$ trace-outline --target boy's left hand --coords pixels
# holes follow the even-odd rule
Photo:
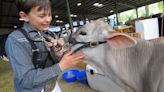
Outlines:
[[[48,41],[48,47],[50,48],[54,46],[55,48],[55,54],[58,56],[62,56],[63,54],[63,48],[64,42],[60,40],[55,39],[51,39],[49,43]]]

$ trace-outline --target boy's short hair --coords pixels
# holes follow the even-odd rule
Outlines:
[[[16,5],[18,9],[18,12],[22,11],[26,13],[27,15],[33,7],[35,7],[39,6],[38,10],[44,9],[47,10],[51,10],[51,5],[50,0],[16,0]]]

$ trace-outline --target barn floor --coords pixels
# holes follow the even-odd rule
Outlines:
[[[8,62],[5,62],[0,60],[0,92],[14,92],[14,90],[13,85],[14,87],[13,80],[13,76],[11,71],[10,66]],[[62,90],[62,92],[97,92],[89,87],[89,86],[81,84],[81,83],[77,81],[77,82],[72,83],[68,83],[64,81],[61,77],[62,76],[59,76],[58,81],[58,83]]]

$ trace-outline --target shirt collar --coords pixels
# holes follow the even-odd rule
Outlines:
[[[32,39],[36,39],[37,38],[41,36],[38,36],[38,34],[39,30],[38,32],[36,28],[35,28],[30,24],[26,22],[24,23],[22,28],[28,33],[29,33],[29,35]]]
[[[27,32],[32,39],[34,39],[38,34],[38,32],[36,28],[35,28],[30,24],[26,22],[24,23],[22,28]]]
[[[23,26],[23,29],[28,32],[33,31],[37,31],[37,29],[33,27],[33,26],[26,22],[25,22]]]

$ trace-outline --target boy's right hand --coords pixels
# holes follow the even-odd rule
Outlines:
[[[80,52],[79,53],[75,53],[69,52],[65,54],[59,63],[60,68],[63,72],[64,71],[75,67],[77,63],[82,62],[84,59],[84,54]]]

